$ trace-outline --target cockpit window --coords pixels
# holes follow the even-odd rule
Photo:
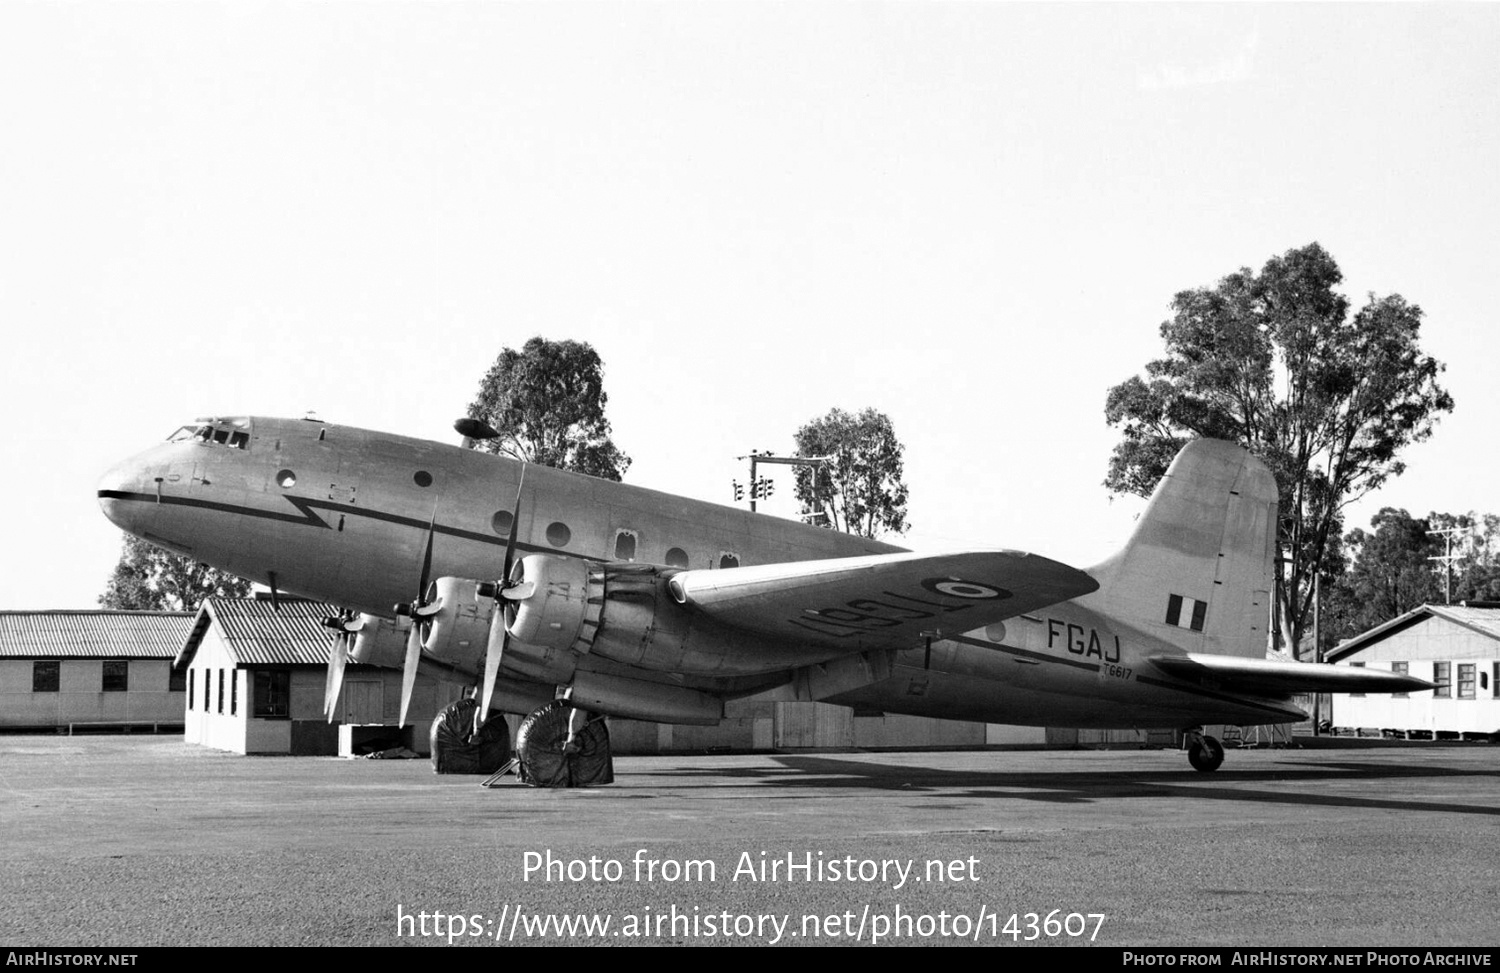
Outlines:
[[[250,434],[237,426],[245,426],[245,420],[201,420],[200,422],[180,428],[169,437],[168,441],[173,443],[195,441],[213,445],[221,445],[237,449],[247,449]]]

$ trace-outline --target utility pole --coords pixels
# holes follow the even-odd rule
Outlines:
[[[774,481],[767,479],[758,479],[758,464],[774,464],[794,466],[803,466],[812,468],[815,483],[818,470],[833,458],[832,456],[806,457],[775,456],[769,451],[760,452],[753,449],[748,456],[735,457],[741,460],[748,459],[750,475],[749,483],[750,495],[750,510],[755,513],[757,500],[768,498],[774,490]],[[739,484],[734,482],[734,496],[736,501],[740,500],[742,491]]]
[[[1429,530],[1425,532],[1428,536],[1443,535],[1445,542],[1445,555],[1429,557],[1428,560],[1439,561],[1443,563],[1444,569],[1445,591],[1445,604],[1451,604],[1451,594],[1452,566],[1453,562],[1464,559],[1467,555],[1461,554],[1454,554],[1452,548],[1454,535],[1460,532],[1472,531],[1473,527],[1453,527],[1448,528]]]

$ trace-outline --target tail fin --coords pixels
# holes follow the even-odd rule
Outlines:
[[[1263,659],[1267,648],[1278,494],[1273,475],[1262,462],[1237,445],[1217,440],[1198,440],[1183,447],[1158,485],[1125,548],[1089,572],[1100,584],[1100,591],[1082,600],[1106,613],[1184,650]]]

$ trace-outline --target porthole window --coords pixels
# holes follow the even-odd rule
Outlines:
[[[567,545],[571,538],[571,532],[565,523],[553,522],[546,528],[546,538],[552,546],[561,548]]]
[[[683,549],[676,547],[668,549],[665,560],[668,566],[686,569],[689,565],[689,559],[687,554]]]
[[[621,530],[617,532],[614,555],[616,560],[625,561],[634,561],[636,554],[636,535],[630,530]]]
[[[284,489],[293,487],[296,482],[296,476],[294,472],[288,469],[283,469],[277,473],[275,479],[277,484]]]
[[[433,481],[431,474],[426,471],[417,471],[414,476],[414,482],[419,486],[424,488],[430,486]]]
[[[509,533],[513,516],[510,511],[502,510],[495,513],[492,519],[492,528],[495,533],[506,537]]]
[[[732,552],[721,552],[718,564],[718,568],[735,568],[739,566],[739,559],[738,555]]]

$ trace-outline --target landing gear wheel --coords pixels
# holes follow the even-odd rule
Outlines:
[[[444,708],[431,725],[430,750],[435,774],[494,774],[510,757],[510,740],[509,729],[503,715],[497,714],[489,718],[475,734],[473,727],[477,702],[470,697],[457,701]]]
[[[1219,740],[1211,736],[1203,735],[1200,741],[1193,742],[1189,747],[1188,756],[1189,762],[1195,770],[1202,772],[1211,772],[1219,768],[1224,760],[1225,754],[1224,749]]]
[[[532,712],[522,723],[517,733],[516,748],[521,781],[529,785],[543,787],[579,787],[613,783],[612,759],[608,731],[603,717],[575,709],[563,700],[556,700]]]

